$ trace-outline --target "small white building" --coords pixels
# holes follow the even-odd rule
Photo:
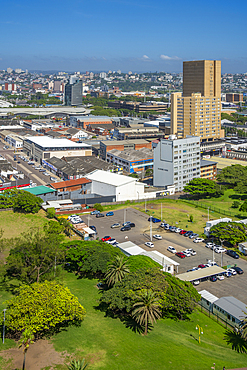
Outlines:
[[[126,256],[141,255],[149,257],[153,260],[161,265],[164,272],[167,272],[173,274],[175,273],[175,268],[178,273],[178,266],[181,265],[177,262],[157,251],[151,251],[149,252],[140,247],[134,243],[130,241],[129,241],[118,244],[118,247]]]
[[[210,231],[211,227],[216,225],[221,222],[232,222],[232,220],[233,219],[225,217],[227,218],[222,218],[210,221],[207,221],[206,223],[206,227],[204,229],[204,234],[208,237],[210,235]]]
[[[122,201],[144,199],[144,183],[137,182],[137,179],[131,177],[109,172],[101,170],[95,170],[86,177],[92,181],[91,192],[97,194],[104,196],[115,196],[117,201]]]
[[[216,302],[219,298],[212,294],[208,291],[207,290],[203,290],[198,292],[201,296],[201,305],[211,312],[213,312],[213,306],[214,302]]]
[[[247,255],[247,242],[243,242],[238,244],[239,251],[245,255]]]
[[[8,144],[9,144],[16,149],[24,147],[23,146],[23,137],[15,134],[10,134],[6,136],[6,140]]]

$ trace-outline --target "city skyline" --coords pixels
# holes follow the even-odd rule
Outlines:
[[[243,45],[245,44],[244,29],[247,4],[241,0],[233,4],[228,1],[222,1],[214,2],[210,0],[205,3],[199,3],[194,0],[190,0],[185,3],[180,0],[172,3],[164,2],[159,0],[154,3],[144,0],[136,0],[132,3],[127,0],[95,0],[89,3],[79,0],[66,1],[61,2],[57,0],[35,3],[28,0],[12,0],[2,3],[0,29],[2,35],[0,57],[0,69],[19,68],[32,70],[101,71],[115,70],[139,72],[182,72],[182,63],[186,60],[218,59],[222,61],[222,73],[247,73],[247,52]]]

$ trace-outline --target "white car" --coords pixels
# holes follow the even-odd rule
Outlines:
[[[187,250],[189,250],[191,255],[193,256],[197,254],[196,251],[191,248],[189,249]]]
[[[207,242],[205,246],[208,248],[210,248],[214,246],[214,243],[210,242],[208,242],[208,244]]]
[[[174,247],[170,246],[168,246],[167,250],[175,254],[176,253],[177,253],[176,249]]]
[[[154,238],[158,240],[161,240],[162,238],[162,236],[158,234],[154,234],[156,235],[153,235],[153,239]]]
[[[145,245],[151,248],[154,248],[154,244],[151,242],[145,242]]]
[[[208,264],[211,266],[217,266],[217,263],[211,260],[208,260]]]
[[[191,252],[186,249],[187,250],[182,251],[182,252],[186,257],[190,257],[191,256]]]
[[[199,280],[195,280],[194,282],[193,280],[193,285],[197,286],[201,283],[200,282]]]
[[[197,238],[192,241],[195,243],[203,242],[205,240],[202,238]]]
[[[219,248],[215,248],[215,252],[218,253],[225,253],[226,251],[226,249],[221,247],[217,247]]]
[[[220,280],[224,280],[224,275],[217,275],[217,278]]]
[[[180,228],[176,228],[175,231],[175,233],[179,233],[182,229]]]
[[[234,269],[230,268],[229,267],[226,271],[230,272],[232,275],[236,275],[237,273]]]
[[[115,244],[117,242],[116,239],[112,238],[109,240],[105,242],[112,245]]]

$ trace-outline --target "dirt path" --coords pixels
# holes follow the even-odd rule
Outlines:
[[[26,357],[26,370],[40,370],[46,367],[52,366],[50,370],[52,370],[55,365],[68,363],[68,354],[65,352],[60,353],[55,351],[53,344],[46,340],[39,340],[31,345],[28,350]],[[23,350],[18,348],[14,348],[4,351],[0,351],[0,356],[7,360],[12,359],[12,366],[9,367],[11,370],[16,368],[21,370],[23,361]]]

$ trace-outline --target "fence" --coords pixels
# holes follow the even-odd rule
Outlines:
[[[221,316],[217,313],[215,313],[209,310],[207,307],[203,306],[201,302],[199,300],[198,305],[201,312],[202,312],[213,320],[215,321],[224,327],[227,328],[235,329],[237,326],[237,325],[229,320],[225,317]]]
[[[204,209],[208,209],[211,211],[228,216],[229,216],[241,219],[245,217],[242,217],[242,216],[228,210],[224,210],[214,206],[212,206],[206,203],[203,203],[199,201],[192,200],[180,199],[180,200],[189,204],[192,204],[196,206]]]

